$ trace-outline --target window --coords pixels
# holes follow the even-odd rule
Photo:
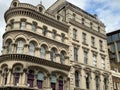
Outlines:
[[[10,22],[11,26],[11,29],[15,28],[14,27],[14,20],[13,18]]]
[[[82,17],[82,23],[84,26],[85,21],[84,17],[83,19]]]
[[[41,58],[45,58],[46,54],[46,51],[44,46],[41,46],[40,52],[40,56]]]
[[[96,78],[96,90],[99,90],[99,82],[100,84],[99,80],[100,81],[98,76],[96,76],[95,80]]]
[[[45,26],[43,26],[42,33],[43,36],[46,36],[47,32],[47,27]]]
[[[58,80],[59,84],[59,90],[63,90],[63,85],[64,87],[63,82],[63,77],[61,75],[59,78],[59,82]]]
[[[90,82],[89,77],[90,79],[88,72],[86,75],[86,86],[87,90],[90,89]]]
[[[86,43],[86,35],[87,34],[83,33],[82,34],[83,43]]]
[[[17,66],[17,67],[14,68],[14,85],[17,85],[19,82],[21,70],[21,68]]]
[[[56,85],[57,79],[55,75],[52,75],[51,78],[51,86],[52,90],[56,90]]]
[[[51,61],[55,61],[56,58],[55,49],[53,48],[50,53],[50,55]]]
[[[102,58],[102,69],[105,69],[105,60],[106,59]]]
[[[75,39],[76,41],[77,37],[77,30],[75,29],[73,29],[73,39]]]
[[[95,66],[96,68],[97,64],[97,56],[93,54],[93,66]]]
[[[3,82],[5,86],[7,83],[7,81],[8,77],[7,79],[8,75],[8,68],[6,67],[4,68],[3,69],[3,74],[4,72],[3,77]]]
[[[27,77],[27,82],[29,86],[29,87],[33,87],[34,81],[34,71],[33,70],[29,70]]]
[[[100,32],[100,26],[98,26],[98,32]]]
[[[26,28],[26,20],[25,19],[21,19],[20,28],[21,30],[25,30]]]
[[[64,42],[65,40],[65,34],[62,33],[61,36],[61,42]]]
[[[103,41],[101,40],[99,40],[100,48],[101,51],[103,48]]]
[[[61,18],[58,14],[57,16],[57,20],[60,21]]]
[[[75,20],[76,16],[75,12],[74,14],[73,12],[73,20]]]
[[[111,36],[107,36],[107,42],[110,43],[112,41]]]
[[[94,48],[95,44],[95,38],[93,37],[91,37],[91,44]]]
[[[61,52],[60,55],[60,60],[61,64],[64,64],[65,58],[64,52]]]
[[[21,53],[19,54],[23,53],[24,47],[24,42],[21,40],[17,42],[17,53]]]
[[[118,34],[113,34],[112,37],[113,42],[114,41],[118,40]]]
[[[105,76],[104,81],[104,90],[108,90],[108,84],[107,86],[108,80]]]
[[[115,53],[115,45],[113,44],[109,45],[111,46],[111,49],[112,53]],[[119,47],[120,47],[120,46],[119,45]]]
[[[39,72],[37,78],[37,87],[40,89],[42,89],[44,77],[42,72]]]
[[[17,2],[14,2],[13,5],[15,8],[17,6]]]
[[[119,43],[118,41],[117,46],[118,51],[120,51],[120,41]]]
[[[7,50],[7,54],[10,54],[12,51],[12,42],[10,41],[9,40]]]
[[[74,47],[74,60],[77,61],[78,61],[78,48],[76,47]]]
[[[78,87],[79,87],[79,72],[77,71],[75,71],[75,86]]]
[[[90,23],[90,27],[92,30],[93,26],[93,23],[91,21]]]
[[[32,31],[35,32],[37,28],[37,24],[38,23],[34,22],[32,24]]]
[[[56,37],[56,31],[54,29],[52,33],[52,38],[55,39]]]
[[[84,63],[87,64],[88,64],[88,52],[84,51]]]
[[[29,48],[29,53],[30,55],[34,55],[35,51],[35,47],[34,43],[30,43]]]

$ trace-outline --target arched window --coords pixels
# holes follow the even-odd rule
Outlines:
[[[61,52],[60,55],[60,60],[61,64],[63,64],[65,60],[65,57],[64,52]]]
[[[24,42],[21,40],[17,42],[17,53],[23,53],[24,47]]]
[[[38,74],[37,81],[37,85],[39,89],[42,89],[42,85],[43,83],[44,77],[42,72],[39,72]]]
[[[99,80],[99,76],[96,76],[95,80],[96,78],[96,90],[99,90],[99,82],[100,84]]]
[[[17,6],[17,2],[14,2],[13,5],[15,8]]]
[[[51,86],[52,90],[56,90],[56,85],[57,79],[55,75],[52,75],[51,78]]]
[[[9,68],[5,67],[3,69],[3,84],[6,85],[7,83],[7,81],[8,77],[7,79],[8,75],[8,69]]]
[[[19,82],[20,77],[21,69],[20,67],[15,67],[14,70],[14,85],[17,85]]]
[[[75,86],[78,87],[79,87],[79,72],[77,71],[75,71]]]
[[[55,49],[51,49],[50,55],[51,61],[55,61],[56,57],[55,53]]]
[[[46,54],[46,51],[44,46],[41,46],[40,52],[40,56],[41,58],[45,58]]]
[[[63,85],[64,87],[63,83],[64,85],[63,81],[63,77],[61,75],[59,78],[59,90],[63,90]]]
[[[10,54],[12,51],[12,41],[9,41],[8,44],[7,50],[7,54]]]
[[[30,55],[34,55],[35,51],[35,44],[34,43],[30,43],[29,48],[29,53]]]
[[[104,81],[104,90],[108,90],[108,85],[107,84],[108,80],[105,76]]]
[[[86,89],[89,90],[90,88],[90,83],[89,80],[90,82],[89,77],[90,79],[88,72],[86,75]]]
[[[41,7],[39,7],[39,12],[42,12],[43,10],[43,8]]]
[[[33,87],[34,81],[34,71],[33,70],[29,70],[27,77],[27,82],[29,86],[29,87]]]

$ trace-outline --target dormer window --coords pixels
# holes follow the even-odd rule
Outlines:
[[[60,20],[60,16],[58,14],[57,16],[57,20],[59,21]]]
[[[90,23],[90,27],[92,30],[93,26],[93,23],[91,21]]]
[[[85,20],[86,19],[82,18],[82,24],[84,25]]]
[[[42,12],[43,10],[43,8],[41,7],[39,7],[39,12]]]
[[[13,5],[15,8],[17,6],[17,2],[14,2]]]

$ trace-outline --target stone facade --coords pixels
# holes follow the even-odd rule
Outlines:
[[[12,90],[31,90],[29,89],[38,90],[112,90],[112,79],[110,71],[110,66],[108,54],[106,38],[105,31],[105,27],[103,23],[98,19],[96,15],[92,15],[86,12],[74,5],[64,0],[58,0],[51,6],[46,10],[45,10],[44,6],[40,4],[36,6],[30,5],[31,4],[22,3],[18,0],[13,0],[9,8],[6,12],[5,15],[6,27],[6,31],[3,36],[3,47],[2,54],[0,57],[0,88],[7,90],[7,89]]]
[[[113,90],[119,90],[120,88],[120,30],[118,30],[111,32],[107,33],[107,39],[109,50],[108,48],[109,52],[109,56],[110,60],[111,70],[113,82]]]

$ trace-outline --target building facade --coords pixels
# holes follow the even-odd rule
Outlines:
[[[111,70],[113,82],[113,90],[120,90],[120,30],[118,30],[108,33],[107,34],[107,41],[109,49],[109,54],[110,60]]]
[[[2,54],[0,57],[0,88],[4,90],[35,90],[112,90],[112,82],[110,70],[110,66],[107,47],[105,28],[104,24],[98,19],[96,15],[92,15],[84,11],[78,7],[64,0],[58,0],[46,10],[42,4],[38,4],[37,7],[26,3],[22,3],[18,0],[13,0],[9,8],[6,12],[4,16],[5,16],[6,26],[6,31],[3,36],[3,45]]]

